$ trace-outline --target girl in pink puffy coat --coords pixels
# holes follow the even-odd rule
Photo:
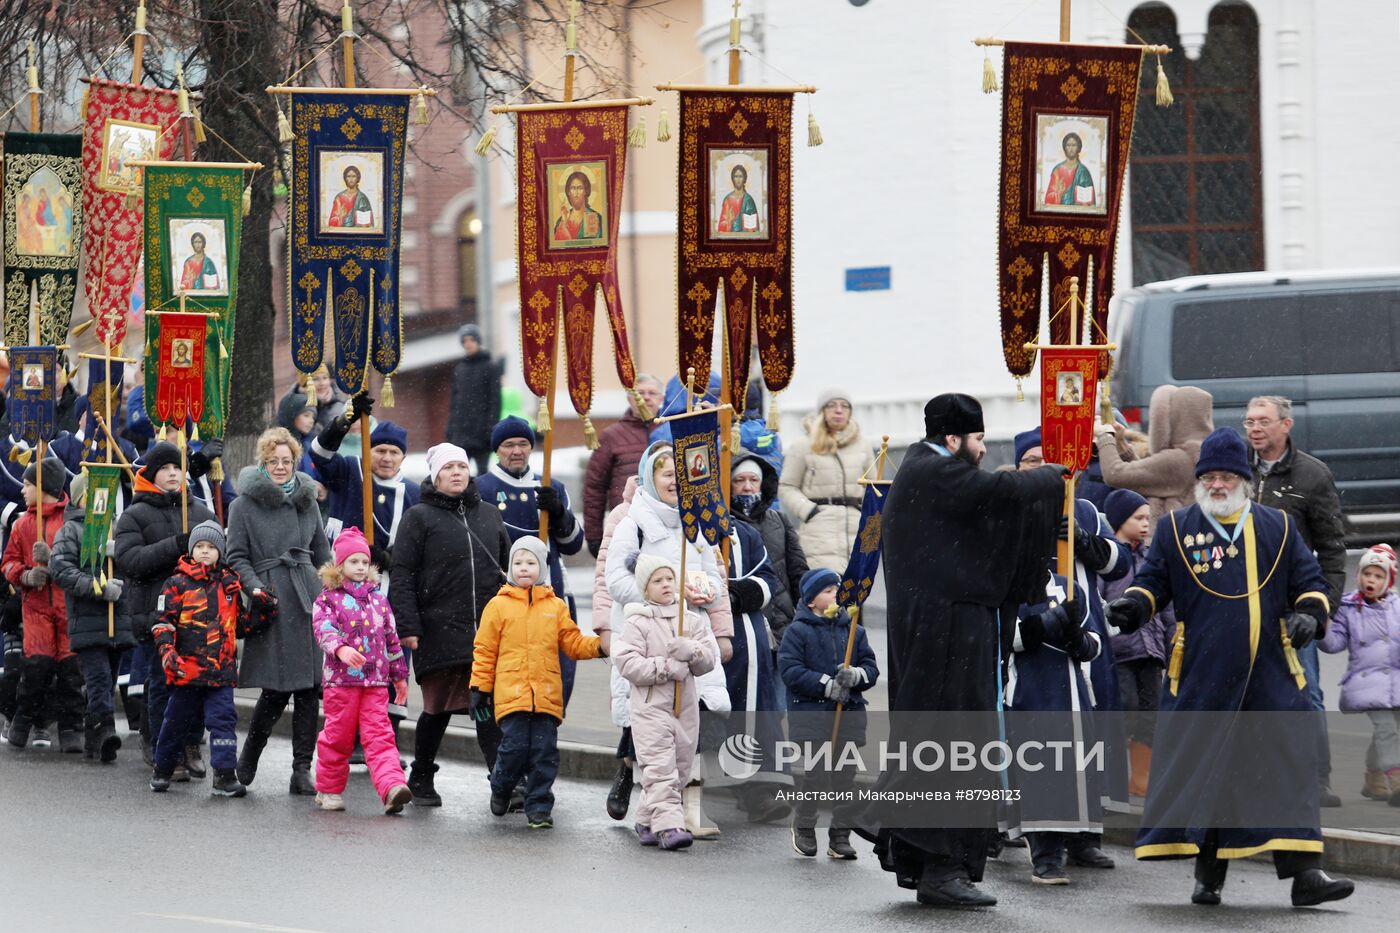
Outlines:
[[[1373,734],[1367,757],[1363,796],[1374,799],[1387,799],[1391,806],[1400,807],[1400,599],[1394,591],[1398,563],[1394,551],[1386,545],[1377,545],[1363,554],[1359,562],[1357,590],[1346,594],[1319,648],[1328,653],[1349,652],[1348,669],[1341,682],[1340,709],[1345,712],[1365,712],[1372,722]]]
[[[325,725],[317,740],[316,802],[322,810],[344,810],[342,795],[348,779],[349,759],[358,733],[370,774],[388,815],[398,813],[412,799],[399,758],[387,707],[388,694],[384,687],[393,683],[396,704],[406,703],[408,667],[387,598],[377,591],[378,577],[371,563],[368,544],[360,530],[351,527],[335,538],[334,561],[319,571],[325,588],[313,604],[313,631],[326,656],[323,672],[323,702]]]

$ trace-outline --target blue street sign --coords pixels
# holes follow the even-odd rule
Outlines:
[[[880,267],[852,268],[846,270],[845,277],[845,291],[851,291],[889,290],[891,286],[891,267],[887,266]]]

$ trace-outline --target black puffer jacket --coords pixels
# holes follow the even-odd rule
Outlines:
[[[737,507],[732,508],[735,517],[756,527],[761,533],[770,563],[773,567],[778,584],[763,612],[773,634],[775,649],[780,644],[783,632],[794,617],[796,596],[800,589],[801,578],[809,569],[796,528],[786,515],[772,508],[778,496],[779,474],[765,458],[742,449],[733,458],[733,465],[748,458],[758,463],[762,474],[759,503],[746,514]]]
[[[70,646],[74,651],[96,647],[124,648],[135,645],[126,592],[114,605],[94,596],[93,576],[79,564],[85,524],[85,510],[83,506],[70,504],[64,511],[64,523],[56,535],[52,550],[50,570],[54,580],[64,591]],[[113,606],[112,623],[113,637],[108,637],[108,606]],[[113,576],[120,581],[120,573]]]
[[[1337,611],[1345,582],[1346,557],[1344,528],[1339,497],[1331,471],[1321,460],[1294,447],[1290,439],[1282,456],[1267,475],[1261,473],[1261,464],[1257,452],[1250,452],[1253,475],[1251,497],[1254,501],[1285,511],[1301,533],[1306,544],[1314,552],[1331,591],[1328,595],[1332,612]]]
[[[179,560],[184,554],[188,535],[182,534],[180,494],[157,491],[139,476],[133,503],[125,509],[117,521],[114,536],[114,560],[117,571],[127,582],[123,595],[130,613],[134,635],[139,642],[148,643],[152,640],[151,629],[155,622],[155,608],[165,580],[175,572]],[[188,507],[188,527],[193,528],[201,522],[215,519],[214,513],[191,497]]]
[[[508,565],[509,539],[497,509],[483,506],[474,479],[462,495],[454,498],[438,492],[428,480],[421,485],[421,502],[404,513],[395,541],[391,576],[390,599],[399,636],[421,638],[412,658],[416,680],[438,669],[471,664],[474,635],[483,610],[506,580],[504,568]]]

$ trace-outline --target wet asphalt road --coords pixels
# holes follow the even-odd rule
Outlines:
[[[1358,894],[1339,904],[1300,912],[1287,907],[1288,888],[1263,864],[1235,865],[1226,888],[1227,905],[1212,910],[1189,905],[1190,863],[1131,864],[1125,850],[1113,850],[1121,866],[1112,872],[1075,871],[1072,887],[1047,889],[1031,885],[1023,850],[1010,850],[988,870],[988,886],[1001,900],[999,908],[975,914],[922,909],[878,867],[864,843],[854,864],[795,857],[785,827],[749,827],[724,798],[708,805],[725,838],[677,854],[641,849],[625,825],[611,821],[602,809],[606,785],[569,780],[557,783],[556,829],[530,832],[521,816],[490,817],[483,768],[447,761],[438,777],[445,807],[385,818],[363,768],[352,769],[345,813],[319,813],[310,800],[286,795],[290,743],[274,738],[250,797],[239,800],[210,798],[207,783],[178,784],[163,797],[146,790],[146,770],[128,747],[115,767],[103,767],[50,751],[0,749],[0,926],[5,933],[220,931],[535,931],[592,929],[614,931],[704,930],[821,933],[872,930],[1115,930],[1348,931],[1393,930],[1400,905],[1400,882],[1361,879]]]

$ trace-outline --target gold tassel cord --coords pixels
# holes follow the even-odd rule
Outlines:
[[[628,137],[628,143],[631,148],[645,148],[647,140],[647,134],[645,116],[639,112],[635,125],[629,130]]]
[[[634,387],[629,387],[627,391],[632,402],[636,410],[639,419],[645,423],[650,423],[655,417],[655,415],[646,404]]]
[[[581,415],[584,432],[585,444],[588,450],[595,451],[600,448],[598,433],[587,414]]]
[[[986,50],[984,48],[984,57],[982,81],[982,89],[983,93],[988,94],[995,93],[999,88],[998,81],[995,69]]]
[[[1023,377],[1017,375],[1016,380],[1016,401],[1021,402],[1025,401],[1025,397],[1023,389]]]
[[[417,125],[428,125],[429,119],[426,94],[421,90],[416,96],[415,112],[413,122]]]
[[[395,406],[395,396],[392,383],[392,375],[385,377],[381,392],[380,404],[382,408],[391,408]]]
[[[197,144],[202,144],[206,142],[207,138],[199,107],[193,107],[194,121],[194,139]]]
[[[216,458],[211,461],[208,475],[211,482],[216,485],[222,483],[225,477],[221,458]]]
[[[251,183],[243,189],[241,200],[241,206],[242,216],[247,217],[251,211],[252,195]]]
[[[731,428],[730,436],[728,440],[728,452],[732,455],[736,455],[742,446],[742,440],[740,423],[737,417],[733,422]]]
[[[539,433],[543,434],[552,431],[552,426],[549,415],[547,403],[545,399],[541,398],[536,420],[536,428]]]
[[[192,434],[190,436],[190,441],[194,443],[198,443],[201,441],[199,431],[199,427],[198,422],[194,422]]]
[[[158,434],[158,440],[161,442],[165,442],[167,438],[167,426],[163,424],[162,425]]]
[[[663,108],[660,112],[658,121],[657,142],[668,142],[672,137],[669,118],[667,111]]]
[[[780,431],[780,416],[777,399],[777,395],[773,394],[770,400],[770,405],[766,425],[767,430],[777,433]]]
[[[1171,91],[1170,86],[1159,55],[1157,59],[1156,105],[1160,107],[1169,107],[1175,102]]]
[[[291,142],[295,140],[295,136],[291,125],[286,114],[278,104],[277,114],[278,141],[283,144]]]
[[[483,156],[487,155],[494,143],[497,133],[497,126],[494,125],[489,128],[476,145],[475,150],[476,154]]]
[[[817,147],[822,145],[824,141],[820,128],[814,115],[809,110],[808,119],[808,147]]]

